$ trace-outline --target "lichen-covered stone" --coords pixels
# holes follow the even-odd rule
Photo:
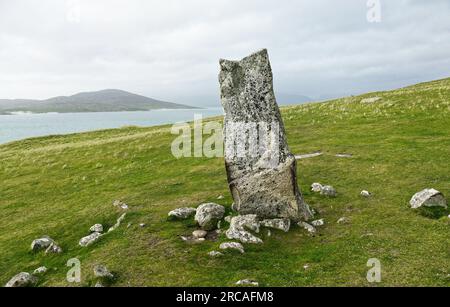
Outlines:
[[[28,287],[32,286],[38,282],[37,278],[30,274],[26,272],[21,272],[9,280],[5,287]]]
[[[202,229],[207,230],[214,230],[217,226],[218,222],[223,218],[225,212],[225,208],[223,206],[213,203],[206,203],[201,205],[197,208],[195,216],[195,220]]]
[[[324,185],[326,186],[323,186],[320,192],[320,194],[326,196],[331,197],[335,197],[337,196],[337,192],[334,187],[328,185]]]
[[[423,206],[428,207],[440,207],[447,208],[447,202],[442,193],[434,189],[426,189],[417,193],[411,198],[410,202],[411,208],[415,209],[419,208]]]
[[[254,244],[263,243],[263,241],[248,231],[249,230],[253,231],[257,233],[259,232],[260,225],[260,221],[258,219],[257,215],[253,214],[238,216],[232,218],[229,229],[225,232],[228,239],[234,239],[238,240],[243,243],[252,243]]]
[[[169,212],[168,214],[169,218],[178,219],[186,219],[190,217],[195,215],[197,209],[195,208],[185,207],[183,208],[178,208]]]
[[[34,251],[42,250],[43,249],[47,249],[50,245],[54,243],[54,240],[47,236],[44,236],[44,237],[37,239],[33,240],[32,244],[31,245],[31,249]]]
[[[232,249],[237,250],[242,253],[244,253],[244,248],[241,243],[235,242],[227,242],[220,244],[219,248],[223,250],[225,250]]]
[[[270,228],[281,230],[285,232],[288,232],[290,228],[290,220],[288,219],[267,219],[262,221],[261,220],[261,225],[265,227]]]
[[[296,166],[295,156],[288,149],[283,122],[274,95],[272,73],[267,51],[263,49],[239,61],[220,60],[221,71],[219,77],[222,104],[225,112],[224,127],[225,161],[229,185],[234,202],[233,208],[241,214],[255,214],[262,218],[288,218],[293,220],[308,219],[312,216],[310,210],[305,203],[297,185]]]

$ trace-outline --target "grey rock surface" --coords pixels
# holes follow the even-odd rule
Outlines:
[[[262,243],[264,242],[247,230],[250,230],[259,233],[260,226],[260,222],[256,214],[247,214],[249,215],[236,216],[232,218],[229,229],[225,233],[228,239],[233,239],[238,240],[243,243],[251,243],[255,244]]]
[[[103,232],[103,226],[100,224],[96,224],[94,225],[90,228],[90,232],[99,232],[99,233]]]
[[[228,181],[234,202],[233,208],[241,214],[256,214],[262,218],[288,218],[296,221],[302,219],[309,219],[311,215],[310,209],[304,201],[297,185],[296,164],[295,157],[289,150],[286,140],[284,126],[274,94],[273,86],[272,73],[267,50],[263,49],[239,61],[220,60],[220,73],[219,78],[222,104],[225,112],[224,127],[225,159]]]
[[[303,228],[308,231],[308,232],[312,234],[316,233],[316,228],[310,224],[309,224],[305,222],[299,222],[298,225],[299,226]]]
[[[325,222],[324,221],[323,219],[319,219],[319,220],[312,221],[311,224],[313,226],[318,227],[323,226]]]
[[[439,206],[440,207],[447,208],[447,201],[441,192],[438,191],[434,189],[425,189],[417,193],[411,198],[410,203],[411,208],[415,209],[419,208],[423,206],[428,207],[435,207]]]
[[[111,279],[114,277],[112,273],[103,265],[96,265],[93,270],[94,271],[94,275],[97,277]]]
[[[170,217],[177,219],[186,219],[191,217],[195,215],[197,209],[195,208],[183,207],[185,208],[178,208],[169,212],[168,215]]]
[[[31,249],[34,251],[42,250],[43,249],[47,249],[53,242],[54,244],[54,240],[47,236],[44,236],[44,237],[37,239],[33,240],[32,244],[31,245]]]
[[[334,187],[328,185],[324,185],[326,186],[323,186],[320,192],[320,194],[326,196],[331,197],[335,197],[337,196],[337,192]]]
[[[46,249],[45,253],[48,254],[59,254],[63,252],[62,248],[55,243],[54,242]]]
[[[27,287],[32,286],[37,283],[37,278],[30,274],[26,272],[21,272],[9,280],[5,286],[6,287]]]
[[[195,220],[202,229],[207,230],[214,230],[217,226],[218,222],[223,218],[225,212],[225,208],[221,205],[213,203],[206,203],[202,204],[197,208],[195,216]]]
[[[80,239],[79,244],[80,246],[85,247],[90,245],[97,241],[102,235],[101,233],[95,232],[91,234]]]
[[[231,249],[236,250],[242,253],[245,253],[244,248],[241,243],[235,242],[226,242],[221,244],[220,244],[219,248],[223,250]]]
[[[266,228],[271,228],[281,230],[285,232],[288,232],[290,228],[290,225],[291,223],[289,219],[283,219],[277,218],[279,219],[268,219],[261,221],[261,226],[268,227]]]

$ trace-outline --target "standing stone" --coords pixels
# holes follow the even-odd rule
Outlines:
[[[288,218],[296,221],[302,219],[309,219],[312,215],[297,186],[296,165],[295,157],[289,150],[286,139],[284,125],[274,95],[272,73],[267,51],[263,49],[239,61],[220,60],[221,71],[219,77],[222,104],[225,112],[224,127],[225,159],[228,181],[234,202],[234,208],[241,214],[255,214],[262,218]]]

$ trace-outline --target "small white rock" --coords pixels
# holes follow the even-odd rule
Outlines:
[[[371,193],[366,190],[362,190],[364,191],[361,191],[360,195],[363,197],[366,197],[367,198],[371,196]]]
[[[243,280],[238,280],[240,281],[236,282],[236,285],[244,285],[259,286],[259,283],[253,280],[245,279]]]
[[[200,239],[201,238],[205,238],[208,233],[207,231],[203,230],[194,230],[192,234],[194,238]]]
[[[340,224],[345,224],[349,222],[349,219],[345,217],[342,217],[338,219],[337,223]]]
[[[324,225],[324,221],[323,219],[319,219],[319,220],[312,221],[311,224],[316,227],[322,226]]]
[[[47,268],[44,266],[42,266],[34,270],[33,275],[39,275],[44,273],[47,272]]]
[[[208,253],[209,256],[214,257],[218,257],[223,256],[223,253],[222,253],[218,251],[212,251]]]
[[[316,192],[321,192],[321,191],[323,187],[320,183],[313,183],[311,186],[311,191]]]
[[[310,233],[312,234],[317,232],[316,231],[315,227],[305,222],[300,222],[299,221],[298,226],[302,227]]]

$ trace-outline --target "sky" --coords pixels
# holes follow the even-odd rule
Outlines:
[[[394,88],[429,80],[450,77],[450,1],[389,0],[271,0],[167,0],[163,1],[143,0],[15,0],[0,0],[0,98],[29,98],[40,99],[86,91],[114,88],[125,90],[158,99],[194,105],[219,105],[218,62],[220,58],[239,59],[262,48],[268,49],[274,75],[275,92],[293,95],[305,95],[317,100]]]

